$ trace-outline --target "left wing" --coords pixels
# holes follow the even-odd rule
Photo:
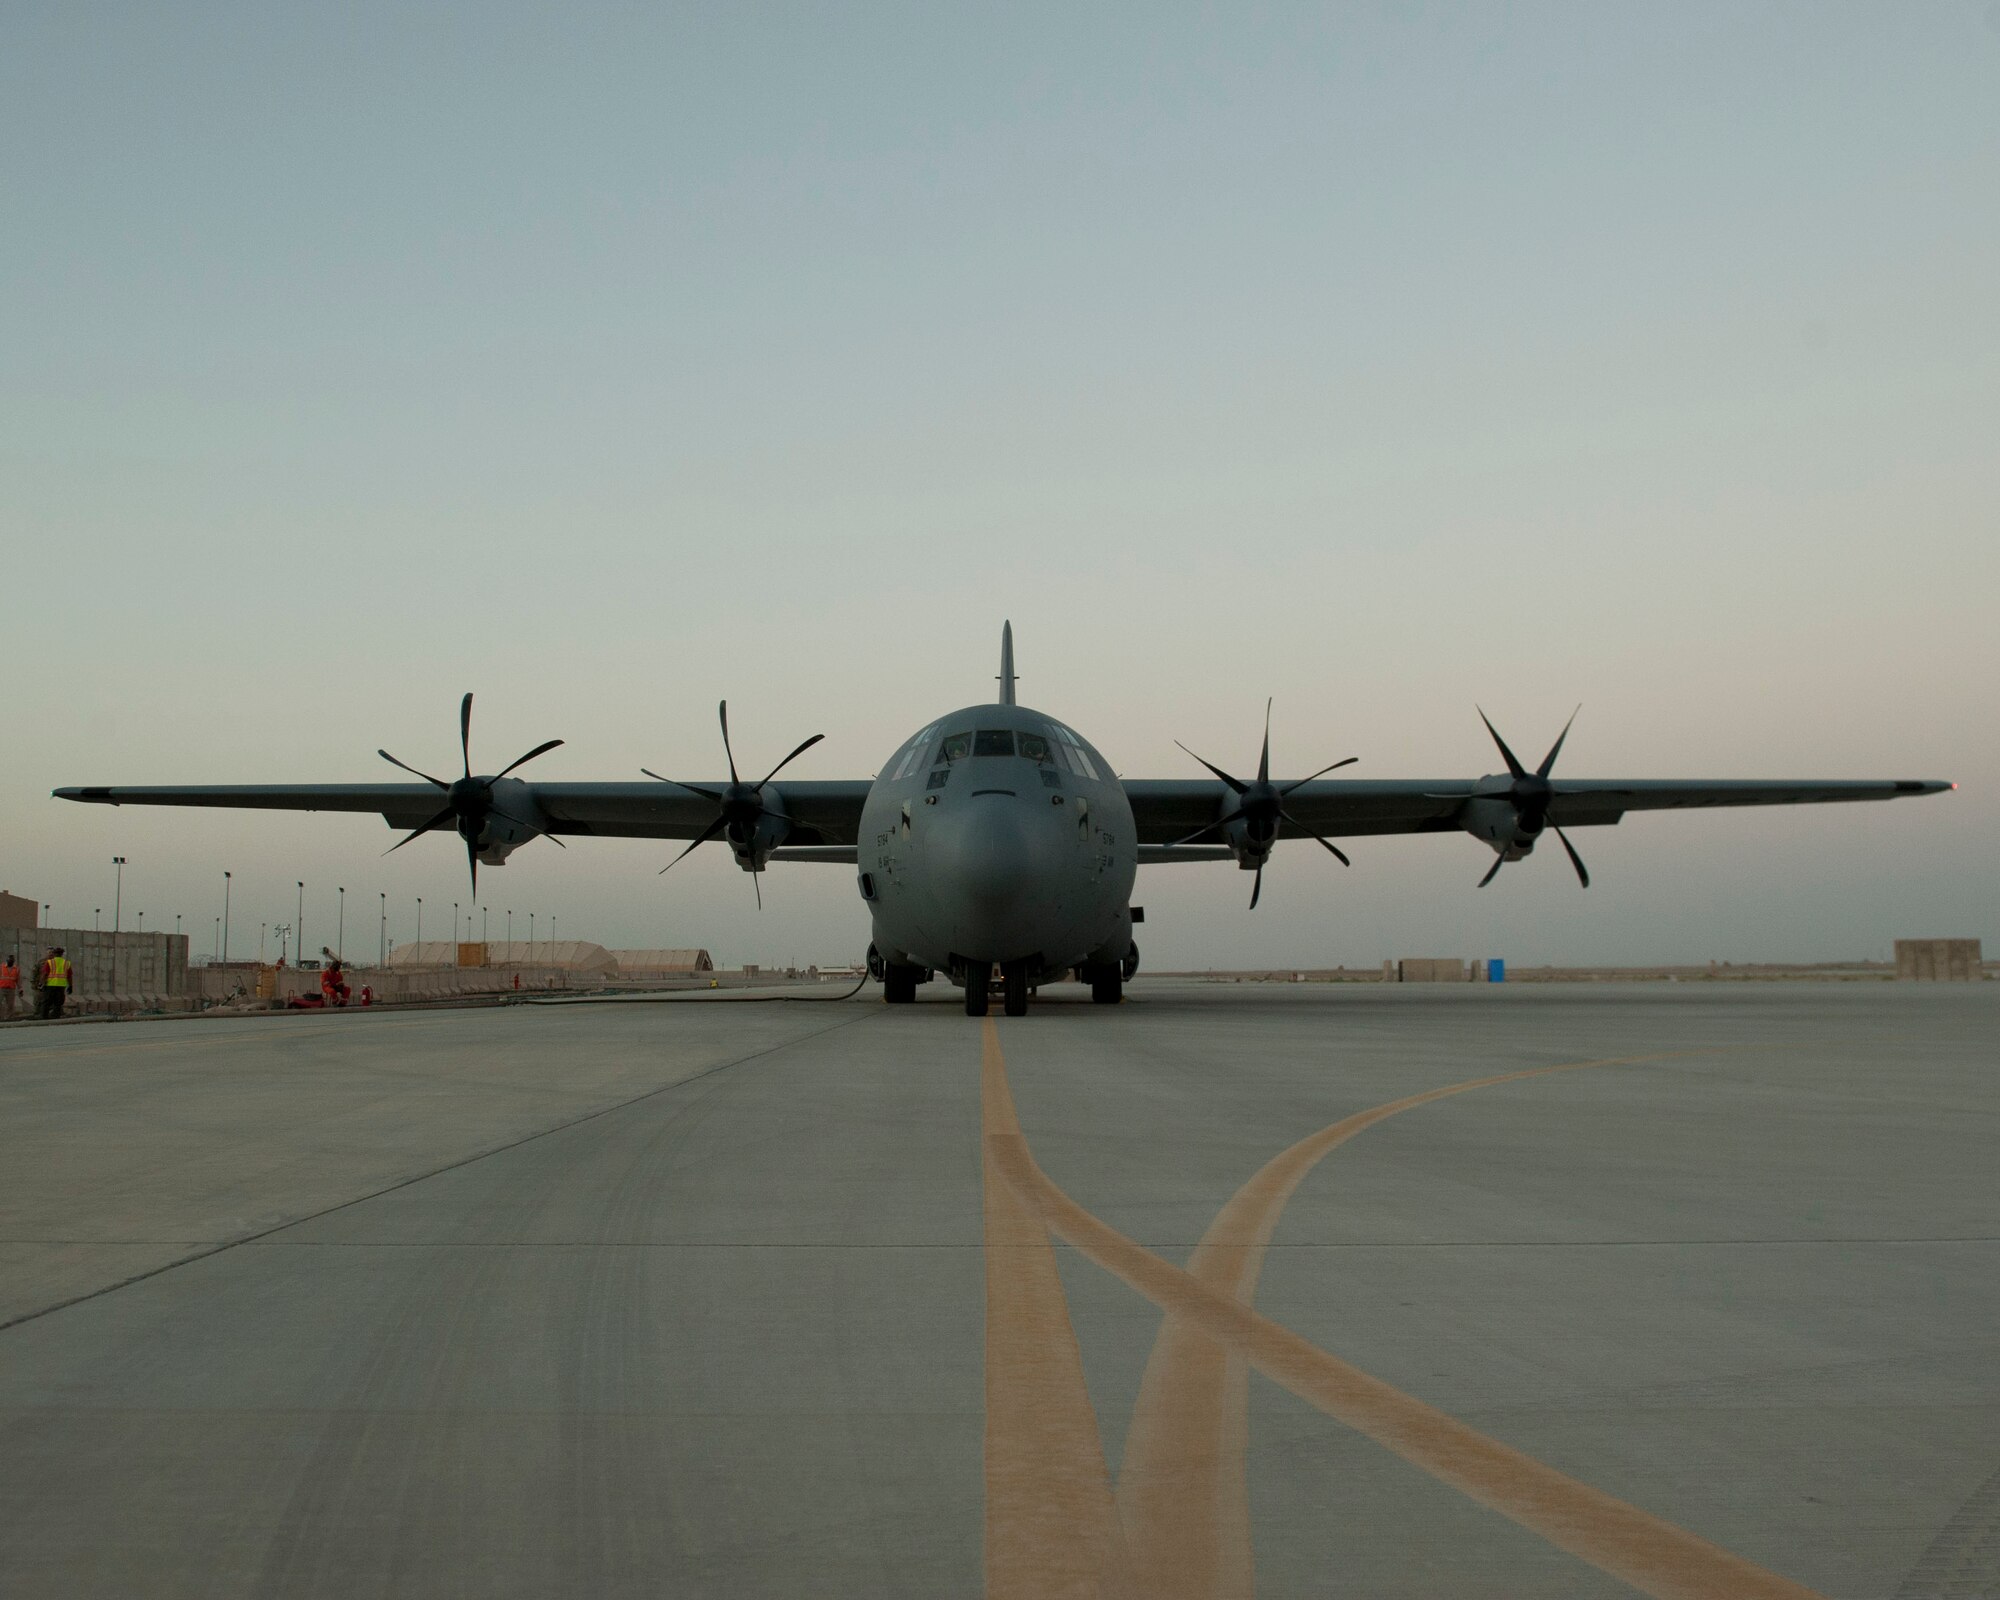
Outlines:
[[[655,782],[539,783],[510,779],[495,791],[502,809],[526,810],[534,832],[571,836],[695,839],[716,819],[716,802],[672,784]],[[373,784],[152,786],[88,786],[55,789],[56,798],[107,805],[153,805],[379,813],[393,829],[417,828],[439,810],[440,790],[419,783]],[[870,783],[857,781],[789,782],[777,787],[792,826],[785,843],[800,846],[852,846],[856,841],[860,814]],[[724,790],[727,780],[716,780],[703,787]]]

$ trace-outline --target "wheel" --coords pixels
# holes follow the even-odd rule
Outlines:
[[[989,989],[991,980],[991,965],[986,963],[969,963],[966,970],[965,1001],[965,1015],[982,1018],[988,1014]]]
[[[883,982],[885,1002],[891,1004],[914,1004],[919,969],[911,965],[890,963],[885,966]]]
[[[1007,969],[1004,975],[1004,1008],[1006,1016],[1015,1017],[1026,1016],[1028,1008],[1028,989],[1027,972],[1024,966],[1017,965]]]
[[[1120,1003],[1122,996],[1122,981],[1118,969],[1114,967],[1094,969],[1091,978],[1092,1002],[1102,1005],[1114,1005]]]

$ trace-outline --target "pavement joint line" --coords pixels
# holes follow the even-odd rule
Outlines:
[[[299,1217],[292,1218],[216,1244],[109,1284],[0,1322],[1,1333],[245,1245],[267,1240],[272,1236],[565,1131],[813,1040],[876,1014],[870,1010],[857,1008],[857,1014],[802,1035],[715,1065],[694,1074],[466,1156]]]

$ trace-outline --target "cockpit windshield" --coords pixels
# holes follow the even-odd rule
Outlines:
[[[1002,729],[981,729],[975,733],[973,752],[975,756],[1012,756],[1014,752],[1014,736],[1012,730]]]
[[[946,734],[933,764],[950,764],[965,759],[972,753],[972,734],[964,732]]]

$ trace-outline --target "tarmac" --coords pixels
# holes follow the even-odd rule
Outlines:
[[[942,984],[905,1009],[862,995],[223,1018],[0,1030],[0,1595],[37,1596],[1273,1596],[1990,1595],[2000,1579],[2000,986],[1880,984],[1239,985],[1139,980],[1116,1010],[1053,987],[1025,1019],[968,1020]]]

